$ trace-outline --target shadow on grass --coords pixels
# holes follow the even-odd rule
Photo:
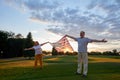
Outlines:
[[[46,63],[57,63],[55,64],[60,63],[66,63],[63,61],[43,61]]]
[[[15,62],[27,60],[35,60],[32,58],[33,59],[29,59],[21,57],[22,58],[17,58],[5,59],[0,59],[0,63],[4,63]]]

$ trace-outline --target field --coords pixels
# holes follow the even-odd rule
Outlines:
[[[77,56],[50,56],[44,57],[44,68],[42,69],[38,67],[35,69],[33,68],[34,60],[27,60],[23,58],[4,59],[0,59],[0,80],[120,80],[120,56],[106,56],[98,55],[100,56],[95,56],[91,55],[93,56],[89,56],[89,65],[88,76],[85,78],[80,75],[75,75],[76,70],[77,66]]]

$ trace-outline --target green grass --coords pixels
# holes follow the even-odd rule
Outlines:
[[[41,69],[39,67],[35,69],[33,67],[34,60],[27,60],[9,61],[5,62],[3,59],[0,64],[0,80],[119,80],[120,78],[120,56],[89,56],[89,67],[88,74],[87,78],[84,78],[80,75],[75,75],[76,70],[77,66],[77,56],[49,56],[44,58],[44,67],[45,68]],[[2,61],[4,62],[2,64]]]

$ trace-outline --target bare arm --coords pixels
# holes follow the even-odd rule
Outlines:
[[[65,36],[70,38],[76,41],[76,38],[72,36],[68,35],[65,35]]]
[[[46,42],[39,45],[41,45],[42,46],[50,42]]]
[[[101,40],[93,40],[90,42],[107,42],[107,40],[103,39]]]
[[[30,47],[32,48],[26,48],[23,50],[34,50],[34,48]]]

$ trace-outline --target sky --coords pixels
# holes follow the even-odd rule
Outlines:
[[[88,47],[88,51],[111,51],[114,49],[118,49],[116,50],[120,51],[120,6],[120,0],[0,0],[0,30],[11,31],[15,33],[16,34],[21,33],[25,38],[29,32],[31,32],[33,37],[33,40],[38,41],[41,43],[48,41],[52,42],[56,42],[66,34],[76,37],[80,37],[79,36],[80,31],[85,31],[86,33],[86,37],[90,38],[91,39],[96,39],[98,40],[105,39],[109,42],[105,43],[89,43]],[[77,44],[74,40],[69,39],[70,42],[75,51],[77,51]],[[52,47],[48,44],[42,47],[46,50],[51,50]]]

